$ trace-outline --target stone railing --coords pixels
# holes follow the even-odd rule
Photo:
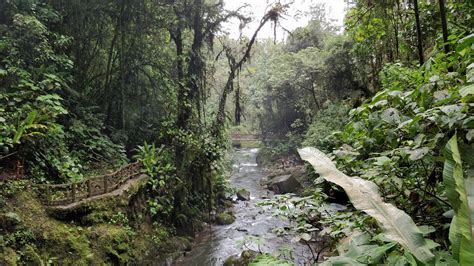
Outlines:
[[[113,173],[91,177],[81,181],[62,184],[55,184],[35,185],[41,193],[40,195],[45,205],[52,206],[56,206],[70,204],[85,199],[111,192],[119,188],[129,180],[138,177],[141,173],[142,164],[139,161],[131,164],[127,165]]]

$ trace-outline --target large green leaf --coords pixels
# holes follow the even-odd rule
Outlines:
[[[336,256],[328,258],[329,259],[320,265],[324,266],[360,266],[367,265],[358,262],[354,259],[349,257],[343,256]]]
[[[392,205],[384,202],[379,193],[377,185],[375,183],[356,177],[350,177],[339,171],[330,159],[323,153],[315,148],[308,147],[298,150],[302,159],[308,161],[321,176],[327,180],[340,186],[345,190],[355,208],[363,211],[377,220],[377,221],[384,230],[385,236],[390,239],[397,242],[414,255],[419,260],[424,263],[431,264],[435,256],[431,253],[422,233],[415,224],[409,215]]]
[[[15,134],[13,139],[13,143],[19,143],[21,138],[28,127],[32,125],[38,113],[36,110],[34,110],[30,112],[27,117],[21,124],[17,130]]]
[[[460,265],[474,265],[474,248],[472,220],[472,208],[474,204],[474,183],[472,177],[465,180],[463,176],[462,162],[457,140],[457,135],[454,135],[446,145],[445,150],[445,160],[443,174],[443,178],[448,199],[452,206],[454,211],[454,216],[451,223],[449,237],[452,247],[452,251],[455,258],[459,261]]]
[[[397,245],[395,242],[391,242],[382,246],[378,246],[366,251],[357,257],[356,260],[363,263],[370,264],[379,264],[385,254],[391,249]]]

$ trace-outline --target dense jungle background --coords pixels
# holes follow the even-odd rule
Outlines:
[[[0,0],[0,265],[78,265],[178,264],[183,254],[191,253],[201,234],[211,224],[230,224],[238,216],[232,209],[237,200],[255,202],[256,206],[289,223],[274,232],[308,248],[306,264],[349,265],[385,264],[394,265],[474,265],[474,11],[474,3],[469,0],[347,0],[343,28],[327,17],[330,11],[315,0],[310,9],[301,11],[309,20],[306,26],[286,31],[285,22],[294,3],[287,1],[267,1],[266,13],[249,15],[248,6],[228,11],[223,0]],[[256,137],[259,149],[256,161],[264,173],[269,196],[254,200],[229,180],[236,172],[231,136],[240,134]],[[290,250],[266,253],[261,237],[249,236],[242,239],[245,252],[225,260],[225,265],[285,265],[302,264]],[[253,35],[234,38],[223,28],[231,21],[242,30],[250,21],[257,21]],[[284,193],[274,177],[298,174],[299,188]],[[263,27],[274,27],[275,38],[258,38]],[[285,39],[277,39],[277,30],[285,33]]]

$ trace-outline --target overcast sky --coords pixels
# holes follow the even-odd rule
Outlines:
[[[292,4],[287,16],[280,23],[283,27],[290,31],[298,27],[307,25],[309,18],[303,14],[308,11],[310,6],[315,4],[322,3],[326,5],[327,11],[327,18],[335,20],[336,25],[342,26],[346,5],[343,0],[293,0],[294,3]],[[243,9],[245,15],[250,15],[254,20],[241,32],[246,36],[250,37],[256,29],[260,20],[263,16],[268,5],[275,1],[263,0],[224,0],[226,9],[230,10],[234,10],[246,4],[249,6]],[[223,28],[234,38],[238,38],[239,34],[239,24],[236,19],[230,23],[227,23]],[[259,38],[273,38],[273,29],[269,22],[268,24],[264,26],[259,34]],[[277,40],[282,40],[287,36],[283,29],[277,29]],[[290,0],[283,0],[282,3],[286,3]]]

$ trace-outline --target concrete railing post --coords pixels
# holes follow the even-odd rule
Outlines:
[[[71,191],[71,200],[73,204],[76,200],[76,183],[72,183],[71,188],[72,188]]]
[[[91,197],[92,195],[92,190],[91,181],[90,179],[86,181],[87,183],[87,197]]]
[[[107,193],[108,188],[107,185],[108,187],[107,180],[107,176],[104,176],[103,179],[104,193],[104,194]]]
[[[52,200],[51,189],[49,186],[46,186],[46,203],[47,205],[51,205],[52,204]]]

